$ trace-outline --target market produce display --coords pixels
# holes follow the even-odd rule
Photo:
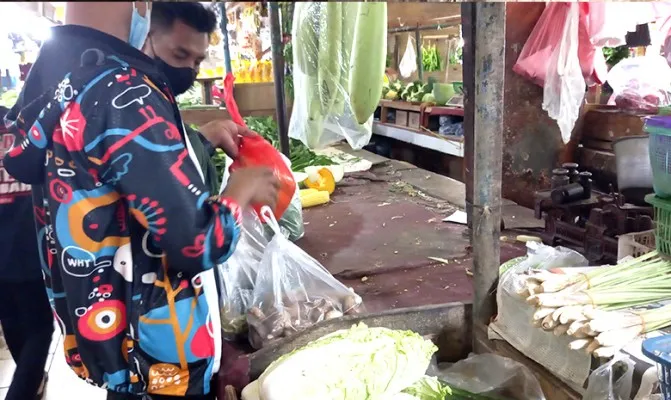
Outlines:
[[[383,2],[324,2],[295,3],[292,38],[294,62],[293,77],[295,95],[289,131],[291,137],[299,140],[311,148],[321,148],[345,138],[353,148],[361,148],[367,144],[372,134],[372,116],[377,106],[380,96],[386,56],[387,5]]]
[[[671,325],[671,305],[659,306],[671,298],[671,261],[661,258],[655,251],[617,265],[586,268],[569,268],[556,272],[545,270],[533,270],[524,275],[524,284],[518,293],[537,309],[533,316],[533,324],[546,331],[552,331],[556,335],[570,335],[576,339],[569,344],[572,350],[582,349],[599,357],[609,358],[640,335]]]
[[[259,378],[243,391],[243,400],[295,400],[334,399],[351,400],[372,399],[420,399],[433,400],[444,399],[446,390],[439,382],[431,380],[422,382],[432,356],[437,349],[436,345],[413,332],[370,327],[360,324],[346,330],[341,330],[325,336],[274,361]],[[407,389],[406,397],[394,397]],[[255,394],[259,397],[249,397]]]
[[[423,83],[422,81],[415,81],[405,85],[399,80],[394,81],[383,85],[382,98],[388,100],[401,100],[409,102],[426,102],[435,103],[435,98],[433,93],[434,89],[434,85],[437,85],[437,80],[431,76],[427,81],[427,83]]]

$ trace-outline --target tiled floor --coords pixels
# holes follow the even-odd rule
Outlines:
[[[49,373],[49,382],[46,393],[46,400],[105,400],[105,391],[91,386],[85,383],[75,376],[75,375],[66,364],[62,349],[62,340],[57,327],[57,333],[55,333],[47,362],[46,369]],[[4,400],[9,385],[15,368],[15,365],[8,351],[6,350],[0,350],[0,400]]]

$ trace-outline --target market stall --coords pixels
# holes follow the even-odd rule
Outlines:
[[[660,362],[660,372],[668,350],[664,338],[641,348],[643,338],[664,335],[666,302],[665,286],[667,259],[663,244],[666,232],[664,193],[657,179],[667,173],[660,138],[666,134],[664,111],[669,82],[664,44],[668,35],[668,4],[547,4],[506,5],[506,23],[499,35],[505,38],[504,93],[506,101],[502,111],[503,194],[536,208],[538,217],[545,219],[544,245],[530,245],[527,258],[505,264],[487,282],[486,289],[497,280],[496,313],[474,330],[482,349],[513,358],[529,366],[540,379],[547,398],[568,399],[643,399],[659,392],[656,363]],[[477,178],[479,151],[466,149]],[[606,66],[600,88],[589,90],[599,75],[598,62]],[[592,162],[594,152],[611,161],[611,166]],[[464,29],[466,42],[477,35],[476,27]],[[475,183],[466,193],[476,198],[482,188]],[[479,74],[464,85],[477,90]],[[618,278],[618,270],[635,274],[636,278]],[[584,20],[591,20],[590,31],[584,36]],[[617,21],[605,29],[598,21]],[[546,279],[534,281],[535,273],[545,274]],[[641,299],[634,296],[656,295],[660,297]],[[567,53],[557,59],[559,47]],[[535,196],[529,196],[529,187],[534,187]],[[556,101],[576,97],[579,101]],[[478,222],[475,217],[471,223],[475,230]],[[658,197],[644,196],[654,191]],[[602,51],[604,44],[614,47]],[[567,195],[568,187],[576,190]]]
[[[291,283],[267,300],[253,300],[254,307],[243,313],[255,351],[240,355],[235,364],[222,365],[219,375],[222,397],[227,385],[240,388],[240,379],[255,379],[264,399],[272,394],[272,382],[285,379],[304,381],[296,373],[305,373],[320,382],[320,363],[309,370],[286,368],[307,355],[318,355],[332,344],[322,336],[334,333],[333,351],[362,358],[337,346],[356,343],[356,336],[383,333],[370,327],[413,330],[424,335],[438,335],[441,330],[455,333],[462,346],[453,347],[438,340],[438,361],[455,361],[471,348],[463,342],[464,326],[471,324],[475,351],[496,353],[519,361],[531,368],[545,394],[503,393],[504,398],[601,398],[601,378],[622,367],[635,382],[615,389],[635,393],[655,390],[654,363],[640,354],[641,340],[669,324],[665,306],[668,262],[652,249],[663,238],[664,192],[658,191],[653,207],[623,203],[613,193],[610,200],[599,194],[595,175],[556,153],[542,161],[561,171],[537,183],[536,212],[556,229],[552,237],[528,237],[528,256],[507,261],[527,251],[508,231],[501,233],[502,187],[521,184],[503,173],[539,157],[531,152],[541,141],[529,134],[509,131],[533,110],[537,115],[527,122],[530,128],[544,127],[543,135],[560,142],[575,139],[581,130],[599,128],[578,112],[554,113],[549,96],[541,115],[543,85],[521,72],[519,64],[539,50],[523,50],[544,12],[558,6],[534,5],[534,12],[506,4],[462,4],[465,93],[463,113],[468,215],[472,240],[466,240],[467,227],[441,222],[455,210],[427,186],[433,175],[407,164],[350,150],[365,146],[375,130],[371,118],[380,97],[359,102],[360,94],[340,79],[361,79],[352,75],[343,76],[342,45],[344,26],[316,34],[338,18],[328,19],[331,12],[342,16],[344,5],[297,6],[292,41],[295,65],[292,75],[296,97],[288,131],[290,139],[285,149],[292,164],[294,180],[300,184],[301,223],[280,219],[275,236],[295,240],[296,245],[282,244],[283,253],[272,260],[302,259],[289,267],[305,274],[309,265],[323,265],[329,273],[318,278],[312,270],[299,300]],[[637,108],[637,114],[665,114],[663,98],[654,103],[639,93],[614,97],[615,106],[630,112],[631,103],[653,105],[652,110]],[[429,104],[388,104],[381,107],[418,114],[421,122],[439,114],[444,106]],[[266,126],[252,125],[277,147],[285,135],[269,118]],[[586,6],[559,5],[566,8],[561,27],[578,30],[577,18]],[[365,386],[373,383],[365,377],[354,378],[336,367],[331,376]],[[403,87],[410,99],[428,96],[423,83]],[[624,216],[617,231],[599,228],[614,216]],[[312,381],[290,395],[302,397],[302,390],[326,395]],[[371,71],[359,72],[367,77],[357,89],[378,86]],[[365,47],[370,62],[380,62],[376,47]],[[652,131],[663,137],[667,128],[663,118]],[[439,315],[446,320],[442,327],[425,323]],[[315,45],[315,41],[337,45],[332,52]],[[631,259],[611,268],[605,258],[614,263],[627,254]],[[281,25],[272,17],[277,5],[270,4],[271,27]],[[580,109],[588,89],[583,75]],[[513,92],[524,95],[507,103],[502,100]],[[521,161],[508,158],[512,151],[520,152]],[[411,383],[405,381],[393,387],[398,392]],[[578,73],[593,76],[596,66]],[[356,321],[368,326],[347,330]],[[427,371],[423,360],[416,379]],[[409,177],[424,174],[424,184]],[[431,370],[455,388],[458,384]],[[657,226],[656,235],[640,231]],[[395,89],[390,80],[381,91]],[[317,292],[330,294],[325,298],[315,298]],[[579,252],[555,246],[575,246]],[[247,124],[258,124],[258,119],[246,119]],[[652,193],[652,185],[638,189]],[[541,61],[557,60],[545,54]],[[545,79],[566,79],[549,74]],[[308,27],[296,34],[296,26]],[[512,139],[518,146],[506,148]],[[282,84],[274,86],[281,96]],[[270,38],[280,36],[278,28]]]
[[[460,180],[463,178],[462,159],[464,155],[463,136],[463,120],[462,47],[460,8],[455,4],[438,4],[424,3],[409,7],[407,3],[395,3],[390,6],[388,24],[387,74],[373,129],[375,136],[370,150],[376,153],[410,162]],[[432,164],[444,164],[438,168],[431,168]]]
[[[310,288],[315,276],[307,280],[306,298],[297,302],[299,311],[305,306],[314,311],[295,320],[280,319],[266,303],[258,303],[258,310],[250,310],[246,318],[254,347],[262,349],[237,359],[238,363],[222,365],[219,375],[220,395],[224,397],[227,384],[238,387],[240,376],[255,379],[261,375],[260,384],[264,386],[264,369],[281,355],[295,350],[335,330],[350,327],[353,322],[363,322],[370,326],[365,332],[378,332],[371,327],[385,327],[393,330],[410,329],[425,335],[434,335],[437,342],[443,343],[438,350],[438,361],[455,361],[464,357],[471,348],[468,338],[462,333],[469,331],[472,265],[473,254],[464,225],[442,222],[456,211],[435,188],[451,180],[404,163],[386,159],[364,151],[351,151],[365,145],[371,134],[373,113],[381,96],[360,99],[352,87],[368,93],[365,85],[375,84],[382,91],[382,72],[360,71],[366,79],[351,75],[348,79],[359,80],[359,85],[344,85],[333,81],[338,90],[345,88],[348,98],[330,100],[317,90],[311,90],[309,75],[295,74],[297,67],[304,73],[309,67],[322,72],[322,61],[328,65],[329,58],[310,57],[295,63],[293,78],[295,92],[322,106],[320,110],[309,110],[296,98],[289,128],[292,139],[288,153],[295,179],[304,187],[300,192],[304,233],[298,232],[297,246],[313,258],[307,264],[320,263],[330,272],[331,278],[320,278],[319,282],[329,282],[330,288],[349,288],[337,295],[348,297],[354,294],[363,308],[357,315],[348,315],[352,307],[332,296],[322,305],[316,304]],[[246,118],[244,122],[259,132],[277,147],[282,137],[281,129],[269,119]],[[495,263],[523,254],[524,248],[512,238],[501,245],[504,259]],[[379,56],[380,45],[373,41],[362,55],[375,63],[384,62],[384,51]],[[323,10],[321,5],[301,5],[296,12],[303,16],[340,7],[330,5]],[[305,48],[307,30],[294,43],[294,52],[313,51],[314,47]],[[282,307],[291,316],[293,311],[292,291],[287,289]],[[283,217],[277,229],[292,238],[291,222]],[[381,30],[367,30],[368,35],[386,34],[386,23],[370,22]],[[282,259],[292,258],[296,247],[286,247]],[[312,314],[327,321],[311,326]],[[412,374],[426,373],[425,360]],[[440,384],[432,383],[436,395],[443,391]],[[407,383],[395,383],[393,387],[400,391]],[[309,61],[317,58],[319,66],[310,66]],[[348,70],[336,64],[332,71]],[[275,330],[282,320],[283,330]],[[326,306],[321,315],[314,313]],[[314,25],[300,24],[314,30]],[[293,268],[311,269],[291,264]],[[307,122],[300,122],[309,115]]]

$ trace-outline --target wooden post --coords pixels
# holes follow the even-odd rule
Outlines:
[[[473,308],[474,338],[482,327],[487,325],[495,312],[496,307],[494,295],[500,261],[500,241],[503,119],[505,60],[505,25],[506,3],[491,3],[479,2],[473,4],[475,17],[474,63],[475,73],[475,81],[473,125],[473,194],[472,217],[472,242],[474,257],[474,295]],[[481,349],[478,341],[474,339],[474,351]]]

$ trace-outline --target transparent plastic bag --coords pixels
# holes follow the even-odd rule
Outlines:
[[[252,306],[247,315],[250,345],[257,349],[276,339],[289,336],[314,324],[326,320],[360,312],[362,299],[332,276],[322,265],[282,235],[269,207],[264,207],[262,211],[263,217],[276,233],[268,245],[261,261],[255,283]]]
[[[312,149],[320,149],[344,139],[353,149],[360,149],[369,143],[372,134],[373,112],[365,123],[360,124],[357,120],[348,92],[350,68],[350,60],[358,3],[320,2],[295,2],[292,38],[294,67],[293,69],[294,101],[289,127],[289,136],[300,141]],[[341,29],[344,40],[334,40],[327,33]],[[339,10],[343,14],[341,19],[328,17]],[[382,84],[382,74],[380,80],[380,92]]]
[[[580,4],[576,3],[560,4],[556,5],[568,7],[561,38],[548,60],[542,107],[552,119],[556,120],[560,130],[562,139],[565,144],[569,142],[576,121],[579,115],[580,108],[584,100],[586,84],[580,64],[579,53],[579,40]]]
[[[478,395],[489,396],[500,396],[507,399],[516,400],[546,400],[538,381],[530,370],[520,363],[511,359],[492,354],[481,354],[479,355],[472,355],[465,360],[461,360],[444,370],[437,370],[437,377],[443,380],[449,385]]]
[[[301,199],[300,198],[300,189],[297,184],[296,190],[289,205],[279,221],[279,224],[281,232],[285,237],[292,241],[296,241],[303,237],[305,233]],[[291,166],[291,161],[282,154],[283,159],[289,168]],[[266,231],[272,237],[272,228],[266,225]]]
[[[621,353],[607,363],[599,367],[592,372],[588,379],[588,387],[582,400],[629,400],[631,395],[635,363],[627,356]]]
[[[305,233],[304,223],[302,209],[302,205],[300,195],[300,191],[298,187],[287,209],[279,221],[280,232],[288,239],[293,242],[297,241],[303,237]],[[268,225],[266,230],[273,230]]]
[[[240,238],[233,253],[225,263],[217,266],[218,272],[220,295],[220,309],[222,330],[225,338],[231,340],[247,332],[247,324],[246,315],[251,305],[254,286],[257,276],[257,272],[268,241],[263,225],[254,210],[248,210],[243,213]]]
[[[624,59],[614,66],[608,73],[607,81],[613,90],[613,102],[621,109],[629,111],[642,113],[657,114],[660,107],[671,106],[671,68],[664,57],[659,55],[645,55],[647,56]]]

